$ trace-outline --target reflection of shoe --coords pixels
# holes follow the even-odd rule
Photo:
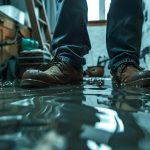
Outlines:
[[[77,70],[69,64],[66,63],[57,58],[53,59],[55,60],[52,60],[51,64],[49,64],[45,66],[41,66],[41,69],[39,70],[28,70],[23,74],[21,82],[21,86],[39,87],[48,86],[52,84],[59,84],[76,83],[80,83],[78,82],[82,81],[82,72],[81,72]]]
[[[116,74],[113,74],[113,80],[112,78],[113,85],[125,85],[134,86],[147,87],[149,86],[150,88],[150,71],[141,71],[133,66],[129,65],[131,66],[126,66],[121,72],[119,71],[116,72]]]

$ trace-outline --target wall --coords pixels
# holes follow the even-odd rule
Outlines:
[[[143,68],[150,69],[150,0],[143,0],[144,8],[143,6],[144,11],[143,9],[144,19],[143,30],[143,34],[141,48],[141,52],[142,58],[140,59],[141,65]]]
[[[108,57],[106,46],[106,26],[101,26],[91,27],[92,26],[88,27],[88,31],[91,43],[92,48],[91,49],[87,55],[85,56],[86,60],[86,65],[84,67],[85,70],[88,66],[93,66],[97,65],[98,58],[100,55],[103,59],[104,55],[106,57]],[[107,62],[105,69],[105,75],[108,76],[110,75],[108,68],[108,64]]]

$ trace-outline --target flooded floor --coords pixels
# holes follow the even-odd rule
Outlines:
[[[78,85],[57,85],[42,89],[24,89],[13,85],[14,83],[7,82],[3,83],[0,82],[0,150],[149,150],[150,148],[150,89],[146,88],[134,88],[130,87],[118,88],[112,88],[111,83],[111,79],[107,78],[103,79],[91,78],[84,78],[84,82]]]

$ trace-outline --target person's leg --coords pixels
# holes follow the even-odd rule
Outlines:
[[[130,63],[138,67],[139,65],[139,59],[141,42],[143,18],[142,4],[142,0],[111,0],[111,3],[108,15],[107,36],[107,48],[110,59],[110,63],[109,67],[110,67],[112,73],[115,72],[120,65],[126,63]]]
[[[140,53],[141,41],[142,33],[143,17],[142,4],[142,0],[111,0],[111,2],[110,9],[108,14],[107,35],[107,39],[106,40],[107,44],[107,48],[110,59],[110,62],[109,67],[111,71],[111,73],[113,77],[113,84],[126,85],[146,86],[150,86],[150,71],[140,71],[139,62]]]
[[[82,66],[85,62],[84,58],[83,60],[83,54],[84,56],[88,52],[91,47],[87,30],[87,9],[88,11],[86,0],[56,0],[57,4],[58,14],[56,27],[53,38],[52,51],[53,56],[54,54],[54,58],[51,64],[45,67],[41,68],[41,70],[28,70],[23,74],[22,79],[21,85],[24,86],[47,86],[51,84],[51,83],[60,84],[64,84],[74,82],[78,82],[82,80]]]
[[[83,60],[83,55],[87,54],[89,50],[91,47],[87,30],[87,11],[88,9],[86,0],[56,0],[57,2],[58,17],[57,20],[58,20],[56,26],[53,38],[53,43],[52,50],[53,54],[57,56],[63,60],[64,61],[69,63],[79,69],[83,67],[82,66],[85,62],[84,58]]]

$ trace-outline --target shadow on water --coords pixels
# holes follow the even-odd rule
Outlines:
[[[150,124],[149,120],[150,116],[150,89],[146,88],[136,88],[130,87],[112,88],[110,79],[108,78],[103,79],[93,78],[85,78],[83,83],[76,85],[55,85],[42,89],[25,89],[21,88],[14,82],[6,82],[4,83],[0,82],[0,149],[3,150],[112,150],[149,150],[150,144]]]

